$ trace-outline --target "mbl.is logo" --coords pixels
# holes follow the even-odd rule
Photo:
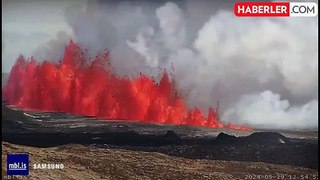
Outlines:
[[[7,175],[29,175],[29,155],[27,154],[7,154]]]

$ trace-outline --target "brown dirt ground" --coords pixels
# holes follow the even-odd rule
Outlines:
[[[30,156],[30,175],[27,177],[20,177],[20,179],[79,179],[155,179],[233,179],[318,179],[318,174],[317,170],[295,167],[284,165],[277,165],[258,162],[223,161],[217,160],[189,159],[165,155],[160,153],[152,152],[133,151],[120,149],[105,149],[72,144],[50,148],[38,148],[18,145],[2,142],[2,173],[6,175],[6,154],[11,153],[20,153],[27,152]],[[33,169],[33,163],[64,163],[64,169],[60,170],[53,170]],[[4,175],[1,179],[8,179]]]

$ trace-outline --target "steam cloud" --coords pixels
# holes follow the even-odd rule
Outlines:
[[[272,128],[275,124],[279,128],[313,128],[310,125],[314,123],[314,119],[318,119],[318,100],[313,100],[302,106],[290,106],[289,100],[281,100],[279,94],[274,94],[270,91],[266,91],[259,94],[255,93],[253,94],[245,95],[231,108],[226,111],[224,115],[224,119],[232,119],[240,123],[248,123],[257,127]],[[293,119],[296,122],[292,123]]]
[[[66,20],[73,29],[73,37],[88,50],[90,56],[105,48],[111,50],[111,59],[116,70],[122,75],[133,75],[138,72],[155,75],[159,72],[159,67],[170,69],[172,63],[175,69],[175,77],[179,87],[189,92],[187,97],[189,106],[197,106],[204,108],[214,105],[219,99],[221,106],[222,121],[243,124],[248,124],[254,127],[283,128],[318,128],[318,60],[317,32],[318,24],[317,18],[279,18],[275,19],[261,18],[238,18],[233,15],[232,5],[219,8],[213,3],[209,2],[179,1],[179,3],[168,2],[159,4],[151,1],[113,2],[88,1],[87,5],[72,6],[66,10]],[[48,56],[57,58],[62,56],[62,50],[57,48],[57,44],[66,43],[68,35],[60,33],[55,40],[51,41],[43,52],[57,52]]]

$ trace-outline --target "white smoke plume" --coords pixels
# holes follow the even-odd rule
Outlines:
[[[135,1],[131,2],[117,1],[89,1],[84,5],[70,7],[66,12],[66,19],[73,30],[75,39],[87,49],[92,56],[99,50],[107,49],[111,50],[111,58],[116,69],[120,74],[131,75],[140,72],[152,75],[158,74],[159,67],[170,69],[172,63],[175,69],[175,77],[179,87],[188,91],[187,101],[190,107],[198,106],[204,110],[208,107],[214,105],[219,99],[221,106],[222,120],[226,122],[232,122],[236,124],[246,124],[256,127],[281,128],[318,128],[318,122],[318,59],[318,23],[317,18],[236,18],[232,11],[233,3],[228,4],[223,1],[215,3],[211,1],[183,1],[173,2]]]
[[[223,119],[227,120],[230,122],[236,122],[240,124],[244,124],[243,123],[252,125],[256,127],[265,128],[283,128],[281,129],[290,128],[298,128],[313,129],[319,124],[313,119],[318,119],[318,100],[313,100],[301,106],[291,106],[288,100],[281,100],[279,94],[274,94],[270,91],[265,91],[258,94],[256,93],[245,95],[229,109],[224,113]]]

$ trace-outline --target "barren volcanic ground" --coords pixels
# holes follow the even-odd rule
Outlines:
[[[217,129],[198,127],[152,124],[148,124],[136,122],[112,121],[101,120],[90,117],[76,116],[63,113],[35,112],[18,110],[3,104],[2,109],[2,172],[5,173],[6,153],[26,152],[30,154],[30,163],[63,163],[65,168],[61,170],[43,170],[31,168],[29,177],[33,179],[291,179],[318,179],[318,130],[299,130],[285,131],[279,130],[271,132],[267,130],[242,131],[226,129]]]

